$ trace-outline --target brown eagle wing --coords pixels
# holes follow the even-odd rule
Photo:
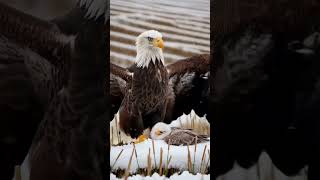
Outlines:
[[[55,179],[56,175],[68,179],[99,179],[103,179],[101,170],[103,166],[105,157],[104,156],[105,140],[109,132],[104,123],[108,121],[108,117],[107,82],[107,66],[108,58],[105,52],[106,47],[109,40],[101,19],[98,21],[90,21],[86,22],[86,28],[82,29],[73,43],[75,48],[72,52],[70,61],[71,65],[68,82],[51,101],[42,121],[34,138],[29,152],[30,174],[30,179]]]
[[[210,58],[209,54],[204,54],[200,55],[196,55],[176,62],[167,66],[169,74],[170,80],[170,86],[172,87],[174,94],[174,99],[169,102],[167,109],[167,114],[165,122],[170,122],[180,116],[184,113],[186,114],[190,113],[192,109],[198,114],[196,115],[202,116],[207,113],[207,99],[209,91],[209,85],[208,81],[209,71],[209,62]]]
[[[74,38],[73,36],[62,33],[56,24],[52,22],[42,20],[33,16],[17,10],[16,9],[6,5],[4,3],[0,3],[0,21],[1,25],[0,30],[0,34],[15,42],[21,46],[25,48],[29,48],[33,51],[46,58],[51,64],[57,65],[64,62],[61,60],[70,53],[65,51],[66,50],[65,46],[69,45],[69,44]]]
[[[110,118],[112,121],[114,114],[116,114],[117,113],[124,97],[126,89],[126,86],[129,81],[131,81],[132,76],[130,71],[128,69],[120,67],[120,66],[110,63],[110,85],[111,105],[111,109]]]
[[[77,172],[83,172],[90,168],[90,174],[73,175],[73,177],[83,177],[83,179],[103,179],[91,177],[103,174],[99,169],[96,162],[88,162],[87,159],[98,159],[99,163],[104,159],[101,152],[106,138],[102,134],[108,134],[108,128],[104,128],[108,111],[106,96],[106,66],[107,59],[106,54],[102,53],[106,48],[107,36],[101,18],[94,22],[90,20],[82,22],[84,28],[80,28],[77,34],[66,34],[54,23],[47,21],[43,21],[0,3],[0,73],[4,76],[0,76],[0,95],[7,93],[8,97],[2,98],[0,104],[18,110],[28,110],[22,114],[17,112],[15,118],[19,118],[21,127],[29,130],[30,121],[26,121],[27,117],[34,121],[34,111],[43,113],[36,117],[42,120],[29,150],[30,179],[49,179],[53,174],[69,179],[64,172],[68,171]],[[40,90],[50,94],[43,97],[50,96],[54,97],[48,103],[48,107],[34,105],[30,100],[38,100],[32,96],[38,97],[37,90],[44,88],[55,91],[51,95],[50,91]],[[53,71],[52,66],[60,70],[69,72],[67,74],[59,74],[57,78],[50,75]],[[1,118],[11,121],[7,114],[13,112],[0,107]],[[36,85],[47,84],[40,82],[53,79],[50,83],[53,87],[37,87]],[[30,147],[30,140],[34,135],[34,131],[31,137],[25,134],[23,140],[28,142],[26,147]],[[55,87],[55,84],[61,84],[62,78],[68,82],[64,87]],[[28,150],[20,146],[24,153]],[[69,163],[60,163],[67,159]],[[90,158],[84,157],[90,154]],[[62,164],[69,166],[59,166]]]

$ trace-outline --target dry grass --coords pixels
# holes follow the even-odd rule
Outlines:
[[[162,176],[162,160],[163,154],[163,150],[161,147],[160,152],[160,157],[159,170],[159,175]]]
[[[197,132],[197,133],[210,136],[210,125],[208,121],[203,117],[201,117],[197,116],[194,112],[190,112],[192,113],[188,114],[185,122],[182,121],[182,117],[178,118],[179,123],[181,128],[193,129],[193,131]]]
[[[135,155],[137,163],[138,168],[140,169],[139,163],[138,160],[137,152],[134,142],[133,144],[135,151]]]
[[[133,148],[131,156],[129,161],[128,166],[125,173],[125,180],[127,180],[127,178],[128,178],[131,165],[133,155],[135,151],[135,146],[133,146]]]
[[[157,165],[156,161],[155,152],[154,140],[152,140],[153,153],[154,157],[154,162],[155,168],[157,168],[156,163]]]
[[[194,154],[193,167],[192,172],[195,172],[195,159],[197,148],[197,135],[195,140],[196,144],[195,142]]]
[[[209,157],[207,163],[205,167],[207,168],[210,168],[209,166],[210,158],[210,150],[208,150],[208,155]],[[209,173],[209,169],[208,170]]]
[[[110,143],[113,146],[121,146],[127,144],[128,144],[128,142],[132,141],[132,138],[128,136],[121,131],[119,127],[119,118],[117,113],[114,117],[113,121],[109,122],[111,123]]]
[[[187,145],[188,155],[187,153],[188,163],[188,171],[191,172],[192,172],[191,169],[192,171],[191,167],[192,165],[190,152],[189,145]]]
[[[206,152],[207,145],[205,145],[204,152],[203,150],[202,157],[200,165],[200,173],[204,173],[202,170],[202,168],[206,154],[205,152]]]
[[[163,167],[163,150],[164,149],[160,148],[160,161],[158,167],[157,164],[152,163],[156,161],[152,161],[151,146],[149,149],[147,159],[147,167],[142,169],[139,165],[137,156],[137,152],[134,143],[133,145],[133,149],[126,169],[125,170],[121,169],[114,170],[113,168],[122,153],[122,150],[121,150],[111,168],[112,173],[121,178],[124,177],[125,179],[130,175],[141,174],[139,175],[146,176],[150,176],[155,172],[159,173],[160,176],[165,175],[163,176],[169,177],[174,174],[176,173],[180,174],[183,170],[175,168],[170,168],[170,163],[172,159],[172,155],[169,154],[170,149],[170,145],[169,144],[167,149],[168,151],[165,164]],[[209,163],[210,161],[210,152],[207,148],[207,144],[205,147],[202,153],[202,157],[200,166],[199,170],[195,170],[195,156],[194,156],[192,161],[191,152],[188,144],[187,146],[188,152],[187,157],[188,161],[187,162],[188,171],[193,174],[200,173],[204,174],[208,174],[210,169]],[[136,172],[132,174],[129,173],[133,159],[134,154],[135,155],[137,163],[138,163],[138,168]],[[207,152],[209,157],[207,161],[205,161],[206,154]],[[194,154],[196,153],[197,149],[195,146],[194,150]]]
[[[128,163],[127,169],[119,169],[115,170],[113,169],[118,160],[121,156],[123,150],[118,154],[116,159],[111,168],[113,174],[114,174],[118,177],[122,177],[126,178],[130,175],[138,174],[144,176],[151,175],[156,172],[161,176],[163,175],[169,177],[175,173],[181,173],[183,170],[175,168],[170,168],[170,163],[173,157],[170,154],[170,144],[167,148],[167,153],[166,157],[163,157],[163,150],[161,147],[159,153],[160,159],[157,163],[156,156],[156,145],[153,139],[152,142],[152,147],[150,146],[147,161],[147,167],[145,168],[140,167],[138,160],[138,153],[135,144],[133,144],[133,148],[131,156]],[[187,146],[188,150],[187,159],[188,157],[187,166],[189,172],[194,174],[199,173],[205,174],[209,173],[210,165],[209,166],[210,156],[210,152],[206,145],[202,153],[200,168],[195,169],[195,155],[199,146],[196,143],[193,150],[194,152],[194,158],[191,157],[191,149]],[[181,121],[181,117],[177,123],[183,128],[191,128],[195,131],[202,134],[210,135],[210,124],[206,121],[197,117],[195,113],[190,113],[185,121]],[[111,125],[111,132],[112,132],[110,136],[111,142],[117,141],[118,143],[115,145],[117,146],[125,144],[124,140],[126,137],[120,132],[118,124],[118,118],[119,117],[115,116],[115,120],[116,124],[112,127]],[[136,172],[132,174],[129,173],[131,165],[131,163],[134,163],[133,156],[135,156],[136,161],[138,168]],[[151,147],[152,149],[153,155],[151,154]],[[206,162],[206,157],[209,159]]]
[[[111,168],[112,170],[114,166],[118,160],[122,153],[124,149],[122,149],[118,155],[116,159]]]

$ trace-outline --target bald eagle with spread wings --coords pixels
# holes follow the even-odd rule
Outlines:
[[[151,30],[142,33],[136,38],[136,45],[137,53],[135,62],[130,68],[123,68],[113,64],[110,65],[111,70],[110,81],[110,90],[112,101],[111,116],[119,111],[119,119],[120,129],[134,138],[141,137],[142,133],[145,129],[150,129],[158,122],[164,122],[168,123],[185,113],[189,113],[193,108],[198,115],[202,116],[206,114],[207,106],[207,98],[209,91],[208,85],[209,65],[209,55],[205,54],[191,57],[166,66],[164,62],[163,51],[164,44],[161,33],[155,30]]]

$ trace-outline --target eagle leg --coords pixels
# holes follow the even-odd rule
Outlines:
[[[134,141],[134,144],[137,144],[142,142],[146,140],[148,138],[143,134],[141,135],[137,138],[138,139]]]

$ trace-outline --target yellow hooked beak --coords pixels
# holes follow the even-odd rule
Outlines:
[[[157,38],[153,40],[153,44],[155,47],[159,47],[159,48],[163,49],[164,45],[164,43],[162,39],[163,38]]]
[[[154,133],[158,136],[161,135],[161,134],[160,130],[158,130]]]

